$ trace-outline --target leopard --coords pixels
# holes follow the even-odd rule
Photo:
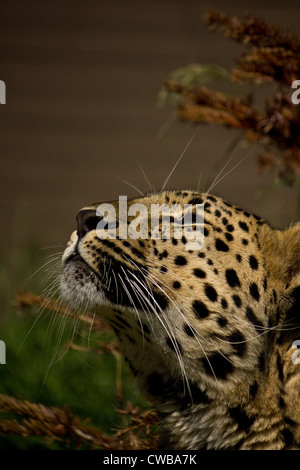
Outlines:
[[[295,223],[284,229],[273,228],[266,220],[217,195],[192,190],[167,189],[128,200],[128,211],[133,204],[143,204],[148,210],[149,223],[152,204],[176,205],[183,208],[187,205],[203,205],[203,245],[197,249],[190,249],[187,237],[176,238],[172,229],[167,237],[150,237],[149,225],[147,237],[98,237],[97,228],[104,215],[97,210],[100,202],[85,206],[77,213],[77,229],[72,233],[62,258],[61,291],[63,298],[76,309],[88,308],[110,325],[117,337],[127,363],[133,374],[137,387],[156,410],[161,420],[159,449],[194,450],[287,450],[300,449],[300,368],[298,359],[300,331],[300,223]],[[119,200],[110,202],[116,211],[116,225],[118,234]],[[170,226],[174,228],[174,218],[170,217]]]

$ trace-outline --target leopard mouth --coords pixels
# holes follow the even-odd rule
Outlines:
[[[148,308],[151,312],[158,310],[163,311],[167,304],[165,296],[159,291],[155,289],[149,290],[149,284],[145,275],[135,267],[131,268],[119,261],[117,262],[107,253],[103,261],[103,272],[97,272],[83,257],[78,251],[77,243],[69,247],[66,251],[63,257],[63,271],[61,279],[61,285],[62,295],[74,305],[74,299],[78,304],[78,298],[81,304],[84,300],[92,305],[107,304],[111,306],[120,306],[131,309],[137,310],[144,310]]]
[[[75,249],[74,251],[63,258],[63,268],[60,283],[60,287],[63,298],[74,308],[83,307],[87,306],[91,308],[97,305],[107,304],[107,300],[101,280],[98,274],[82,257]]]

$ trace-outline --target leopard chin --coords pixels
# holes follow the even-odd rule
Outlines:
[[[300,449],[300,369],[293,359],[295,341],[300,338],[299,304],[300,298],[300,223],[284,231],[273,229],[266,221],[214,195],[187,190],[155,193],[128,201],[128,217],[125,231],[121,211],[121,200],[109,204],[117,219],[110,227],[111,237],[99,237],[99,229],[104,219],[99,203],[86,206],[77,214],[77,230],[72,234],[62,259],[61,291],[63,296],[73,307],[92,310],[106,320],[116,333],[123,351],[141,389],[163,417],[162,431],[164,447],[178,449]],[[197,231],[199,224],[203,229],[204,241],[198,249],[191,249],[187,232],[178,237],[178,208],[183,213],[186,205],[203,207],[204,219],[200,223],[193,209],[189,234]],[[153,206],[161,208],[170,207],[177,211],[169,214],[167,231],[163,215],[153,237]]]

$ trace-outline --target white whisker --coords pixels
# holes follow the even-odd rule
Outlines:
[[[189,141],[185,147],[183,151],[174,165],[171,171],[161,187],[161,191],[163,191],[165,188],[169,180],[174,172],[176,168],[180,162],[193,141],[197,131],[197,129],[196,129],[193,134]]]

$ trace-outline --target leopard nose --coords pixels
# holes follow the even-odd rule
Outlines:
[[[88,209],[86,210],[81,210],[77,215],[77,234],[79,238],[80,239],[84,237],[87,233],[93,230],[96,230],[98,222],[104,218],[96,214],[96,210],[92,210]]]

